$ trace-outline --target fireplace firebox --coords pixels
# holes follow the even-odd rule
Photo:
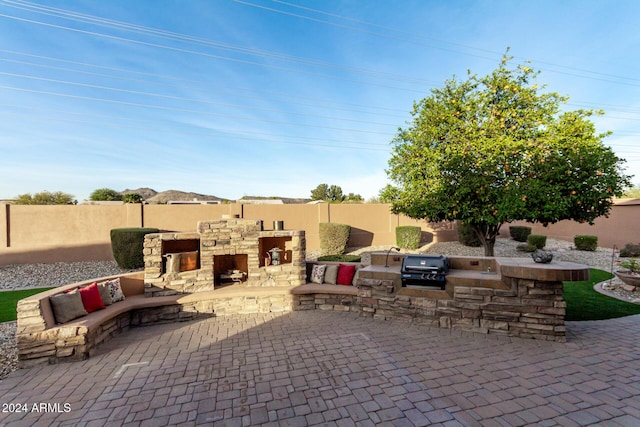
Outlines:
[[[237,254],[235,255],[214,255],[213,260],[214,282],[214,286],[233,283],[246,282],[248,275],[248,254]]]

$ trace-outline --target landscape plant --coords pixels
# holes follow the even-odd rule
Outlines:
[[[319,230],[320,244],[322,255],[341,255],[345,252],[350,233],[351,228],[349,225],[336,223],[319,223]]]
[[[574,238],[574,244],[577,250],[590,251],[594,251],[597,249],[598,237],[591,235],[575,235]]]
[[[64,205],[77,204],[77,201],[75,200],[73,195],[59,191],[53,192],[43,191],[35,194],[26,193],[19,195],[12,201],[13,204],[20,205]]]
[[[513,240],[520,242],[526,242],[528,237],[532,231],[532,227],[522,226],[510,226],[509,229],[510,235]]]
[[[121,194],[115,190],[108,188],[101,188],[93,191],[90,195],[89,200],[94,201],[122,201],[123,199]]]
[[[458,221],[456,225],[456,230],[459,242],[465,246],[474,247],[478,247],[482,246],[482,242],[477,235],[477,234],[472,226],[464,222]]]
[[[631,274],[636,275],[640,272],[640,263],[635,259],[629,259],[631,260],[626,260],[620,263],[620,266],[627,272]]]
[[[345,202],[352,203],[361,203],[365,200],[361,195],[352,193],[344,195],[341,187],[336,185],[329,185],[324,183],[318,185],[315,189],[311,190],[311,200],[317,200],[326,201],[332,203],[341,203]]]
[[[141,195],[140,195],[136,193],[127,193],[129,194],[125,194],[122,198],[123,203],[133,203],[131,204],[141,203],[144,201]]]
[[[547,237],[544,235],[536,235],[532,234],[527,237],[527,243],[528,245],[533,246],[537,249],[543,249],[545,246]]]
[[[640,257],[640,244],[637,244],[627,243],[624,248],[620,250],[620,256],[623,257]]]
[[[144,267],[143,247],[145,234],[156,233],[160,230],[156,228],[119,228],[110,230],[112,250],[114,258],[119,267],[123,269],[138,269]]]
[[[397,226],[395,232],[396,230],[396,245],[401,248],[414,250],[419,248],[421,240],[422,235],[422,231],[421,227],[417,226]]]
[[[319,261],[343,262],[360,262],[361,260],[361,256],[359,255],[341,254],[343,255],[329,255],[321,256],[316,259]]]
[[[601,111],[581,110],[569,111],[559,107],[569,99],[554,92],[543,92],[536,80],[539,73],[527,65],[519,65],[514,69],[507,67],[511,58],[505,55],[497,69],[483,78],[469,73],[466,80],[451,79],[441,88],[433,89],[428,97],[414,103],[412,122],[405,128],[400,128],[394,140],[388,175],[398,189],[391,211],[434,222],[461,220],[472,227],[483,244],[485,256],[493,256],[495,241],[503,224],[519,220],[546,225],[565,219],[592,224],[597,217],[609,214],[614,197],[619,197],[630,184],[630,177],[622,173],[624,160],[616,156],[612,148],[604,144],[603,140],[609,133],[598,133],[589,117]]]

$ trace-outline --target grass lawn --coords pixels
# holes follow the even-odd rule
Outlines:
[[[13,291],[0,291],[0,322],[15,321],[17,315],[16,310],[17,302],[22,299],[37,293],[51,289],[53,288],[38,288],[36,289],[29,289]]]
[[[567,303],[566,314],[565,320],[570,321],[601,320],[622,317],[636,314],[640,314],[640,305],[627,302],[603,295],[595,291],[592,287],[597,283],[602,282],[612,277],[610,273],[600,270],[594,269],[590,269],[590,281],[564,282],[564,298]]]

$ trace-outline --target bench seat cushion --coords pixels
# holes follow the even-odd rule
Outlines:
[[[73,326],[85,328],[90,332],[107,321],[123,313],[137,309],[176,304],[180,296],[176,295],[150,298],[143,295],[134,295],[128,297],[124,300],[113,304],[104,309],[95,311],[85,316],[80,317],[63,325],[64,327]]]

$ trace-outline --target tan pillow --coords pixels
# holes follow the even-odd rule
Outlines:
[[[324,279],[324,283],[328,284],[332,284],[335,285],[337,280],[338,270],[339,266],[338,265],[328,264],[326,267]]]
[[[76,288],[74,291],[66,293],[57,294],[49,297],[56,322],[62,324],[77,318],[88,314],[84,307],[81,296]]]

